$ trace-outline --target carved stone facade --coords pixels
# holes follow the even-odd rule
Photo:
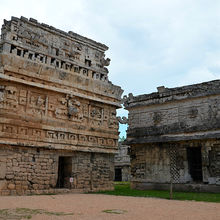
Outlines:
[[[118,153],[116,154],[114,159],[115,163],[115,181],[130,181],[130,175],[131,171],[130,166],[130,160],[129,151],[130,147],[128,145],[124,145],[123,142],[119,142],[118,147]]]
[[[105,52],[109,47],[72,32],[67,33],[45,24],[40,24],[35,19],[17,18],[13,17],[10,21],[4,20],[0,44],[0,159],[1,163],[0,184],[0,194],[21,194],[39,192],[39,190],[54,190],[59,185],[57,181],[62,180],[61,188],[68,185],[68,189],[97,190],[102,188],[111,189],[114,173],[114,154],[117,150],[118,130],[118,122],[116,116],[116,109],[120,107],[120,103],[122,91],[120,87],[113,85],[108,79],[108,71],[106,67],[110,62],[109,58],[105,59]],[[68,174],[62,171],[67,168]],[[76,161],[81,164],[76,165]]]
[[[126,99],[124,104],[129,112],[127,138],[127,144],[131,146],[131,166],[132,184],[133,188],[148,189],[152,188],[161,189],[168,189],[171,179],[176,190],[191,190],[220,192],[220,80],[216,80],[199,84],[174,88],[171,89],[162,87],[158,87],[158,92],[150,94],[133,97],[132,95]]]

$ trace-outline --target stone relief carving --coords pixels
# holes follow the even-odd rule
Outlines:
[[[116,112],[117,111],[114,110],[110,111],[110,116],[108,128],[109,126],[109,128],[118,129],[118,125],[119,127],[118,122],[118,121],[116,117]]]
[[[131,93],[129,93],[127,97],[127,95],[124,95],[120,102],[120,104],[123,104],[125,108],[128,106],[127,102],[129,102],[133,100],[134,98],[133,94]]]
[[[153,121],[155,125],[160,123],[162,119],[161,113],[159,112],[154,112],[153,115]]]
[[[66,95],[66,97],[64,98],[58,98],[58,103],[62,104],[58,106],[55,110],[55,115],[57,118],[64,119],[74,120],[79,121],[79,120],[81,121],[83,117],[82,108],[81,109],[81,104],[76,98],[71,95]]]
[[[217,176],[219,177],[220,175],[220,166],[218,162],[220,157],[220,146],[215,146],[215,148],[214,146],[210,152],[209,150],[209,170],[210,174],[212,177]]]
[[[84,103],[80,101],[75,97],[71,95],[67,95],[63,97],[57,97],[57,98],[30,91],[9,86],[0,86],[0,108],[4,108],[13,111],[17,111],[18,107],[22,111],[34,116],[40,116],[38,117],[46,116],[51,117],[55,119],[70,120],[71,121],[80,122],[80,125],[87,125],[94,127],[101,127],[111,129],[118,129],[118,120],[114,108],[107,108],[103,105],[100,106],[92,105],[88,103]],[[125,124],[126,119],[122,117],[121,122]]]
[[[102,115],[103,109],[99,107],[93,106],[91,106],[90,117],[96,119],[101,119],[102,117]]]
[[[42,99],[40,95],[37,99],[36,106],[41,107],[45,105],[45,100],[43,98]]]
[[[10,35],[11,39],[10,40],[18,42],[22,42],[22,44],[32,48],[36,50],[40,49],[44,54],[39,54],[39,50],[36,54],[35,52],[29,57],[28,54],[30,52],[24,52],[22,48],[19,48],[20,54],[27,58],[30,58],[33,60],[41,62],[44,61],[44,63],[47,59],[45,53],[54,56],[55,61],[57,56],[65,58],[71,61],[75,61],[80,62],[84,64],[85,58],[91,61],[96,59],[96,67],[99,67],[102,72],[108,72],[105,66],[110,66],[110,58],[105,59],[104,52],[100,52],[92,48],[87,45],[82,44],[81,42],[77,42],[72,39],[64,38],[66,37],[61,37],[57,34],[52,34],[48,31],[48,27],[50,29],[56,30],[55,28],[48,26],[50,25],[41,24],[45,29],[37,28],[33,28],[33,25],[29,23],[26,23],[27,19],[17,20],[19,19],[15,18],[13,23],[5,21],[5,24],[3,30],[3,36],[7,32],[11,32]],[[68,35],[74,35],[76,34],[70,31],[69,33],[62,33]],[[14,55],[18,53],[15,45]],[[32,20],[30,21],[41,25],[36,21]],[[54,66],[56,62],[51,62]],[[103,47],[107,48],[104,44]],[[64,60],[61,62],[65,62]],[[90,62],[90,66],[92,66]]]
[[[5,86],[0,86],[0,103],[4,101],[4,94]]]
[[[211,120],[215,120],[215,119],[220,117],[220,101],[216,99],[217,100],[213,100],[213,103],[210,103],[209,108],[209,115]]]
[[[110,64],[111,59],[109,58],[105,59],[104,57],[100,60],[102,67],[109,66]]]
[[[81,106],[80,102],[74,99],[73,97],[69,96],[67,102],[68,112],[68,116],[69,118],[73,117],[77,117],[78,119],[80,111],[80,106]]]
[[[125,102],[126,100],[127,102],[128,96],[126,95],[124,95],[120,102],[120,104],[124,104]]]
[[[124,116],[122,117],[118,116],[120,117],[117,117],[119,123],[124,124],[128,124],[128,118]]]
[[[198,115],[198,109],[194,107],[192,107],[189,111],[189,117],[192,118],[196,118]]]
[[[18,106],[18,105],[17,88],[16,88],[12,86],[5,86],[5,90],[1,90],[2,107],[6,109],[10,109],[14,111],[16,111]]]
[[[62,140],[66,143],[71,144],[74,140],[74,142],[78,141],[82,143],[86,143],[89,145],[90,142],[92,144],[97,143],[101,144],[100,143],[105,146],[115,146],[116,140],[109,138],[105,138],[96,136],[86,135],[77,134],[69,132],[53,131],[49,130],[39,129],[24,127],[8,124],[4,124],[0,123],[0,132],[4,132],[13,135],[13,137],[16,137],[22,135],[22,139],[25,139],[32,140],[33,137],[38,137],[42,139],[41,141],[48,142],[53,142],[57,140]]]
[[[46,114],[46,106],[48,102],[48,98],[44,95],[42,95],[38,93],[33,92],[29,92],[29,99],[27,111],[30,114],[34,114],[34,115],[36,114],[40,116],[42,116]]]
[[[91,105],[90,107],[90,111],[89,120],[91,125],[96,127],[103,126],[103,108],[98,106],[95,106]]]

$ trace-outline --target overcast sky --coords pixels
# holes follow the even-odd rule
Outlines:
[[[131,92],[135,95],[154,92],[158,86],[173,87],[217,79],[220,78],[220,0],[117,0],[64,0],[60,1],[52,0],[0,0],[0,22],[2,26],[3,19],[10,19],[11,16],[19,16],[31,17],[65,31],[70,30],[82,35],[93,39],[109,46],[109,50],[106,56],[111,58],[111,64],[109,68],[109,78],[114,84],[119,85],[125,90],[125,95]],[[120,115],[127,114],[123,111],[119,111]]]

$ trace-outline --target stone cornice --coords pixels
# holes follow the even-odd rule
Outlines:
[[[220,94],[220,80],[213,80],[215,81],[203,82],[205,83],[196,84],[180,87],[172,88],[158,87],[158,92],[136,96],[132,96],[132,98],[126,100],[125,103],[126,109],[129,109],[135,107],[143,106],[147,106],[166,103],[174,101],[179,101],[183,100],[188,99],[203,97],[212,95],[216,95]]]

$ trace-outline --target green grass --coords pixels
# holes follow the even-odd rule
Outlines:
[[[170,198],[169,191],[149,190],[140,190],[130,189],[130,185],[128,182],[124,182],[120,183],[121,182],[116,182],[115,185],[115,190],[113,191],[104,191],[96,192],[96,193],[109,195],[124,196],[144,197],[148,197],[159,198],[168,199]],[[195,201],[214,202],[220,202],[220,193],[208,193],[188,192],[173,192],[173,199],[176,200],[191,200]]]

